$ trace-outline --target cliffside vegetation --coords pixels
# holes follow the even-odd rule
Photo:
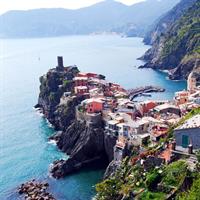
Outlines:
[[[198,162],[196,170],[192,171],[190,169],[187,162],[183,158],[179,160],[173,162],[169,164],[164,164],[157,166],[149,164],[147,168],[139,162],[133,163],[133,160],[138,156],[138,152],[134,149],[131,157],[126,157],[123,161],[120,166],[113,175],[96,185],[97,196],[96,197],[97,200],[130,200],[134,199],[143,200],[162,200],[166,199],[171,198],[178,200],[196,200],[200,199],[199,197],[200,185],[200,178],[199,173],[200,167]],[[167,140],[173,136],[173,130],[178,126],[185,122],[185,121],[198,114],[200,114],[200,108],[198,108],[193,110],[186,115],[174,126],[170,128],[168,132],[169,136]],[[158,152],[155,146],[151,151]],[[197,152],[197,159],[199,156]]]
[[[119,200],[123,199],[130,200],[134,198],[136,199],[145,200],[151,199],[158,200],[162,200],[166,199],[171,196],[172,196],[176,193],[180,195],[179,190],[181,191],[181,188],[184,187],[184,183],[189,180],[193,180],[195,174],[191,173],[187,167],[187,163],[183,160],[179,160],[168,165],[159,166],[161,167],[152,168],[148,171],[144,170],[142,166],[138,164],[133,166],[126,158],[121,167],[118,171],[117,171],[115,175],[111,177],[96,185],[97,195],[96,200]],[[187,195],[185,192],[182,196]],[[195,190],[191,188],[191,191]],[[194,183],[195,186],[196,179]]]
[[[182,79],[187,77],[191,71],[195,71],[199,73],[200,61],[199,63],[200,55],[200,1],[196,0],[196,2],[177,19],[176,19],[174,23],[170,24],[168,28],[156,38],[156,41],[154,41],[153,46],[145,55],[144,57],[148,62],[145,66],[150,67],[157,69],[164,69],[171,70],[170,75],[170,79]]]

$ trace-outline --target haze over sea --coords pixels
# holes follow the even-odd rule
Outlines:
[[[142,64],[142,61],[136,60],[150,47],[144,45],[141,38],[122,38],[118,36],[72,36],[70,37],[31,39],[6,39],[0,40],[0,173],[0,200],[15,200],[19,198],[15,192],[17,186],[25,181],[35,178],[41,180],[47,180],[50,184],[50,190],[58,200],[84,200],[91,199],[95,192],[93,186],[100,181],[104,171],[103,169],[92,169],[69,176],[61,180],[55,180],[48,177],[48,167],[54,160],[67,157],[62,153],[52,144],[48,143],[48,137],[54,133],[53,129],[49,127],[46,121],[33,110],[33,106],[37,103],[37,99],[39,92],[39,77],[45,73],[51,68],[56,67],[56,58],[59,54],[64,57],[64,62],[66,66],[76,64],[82,72],[94,72],[106,75],[107,79],[120,84],[126,88],[132,88],[140,86],[151,85],[160,86],[166,89],[165,93],[154,94],[152,98],[161,99],[172,99],[174,92],[182,89],[186,87],[185,81],[174,82],[166,79],[166,74],[148,69],[139,70],[135,67]]]

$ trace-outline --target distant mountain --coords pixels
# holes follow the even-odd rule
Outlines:
[[[131,6],[127,6],[121,3],[111,0],[107,0],[88,7],[75,10],[63,9],[39,9],[24,11],[10,11],[0,16],[0,37],[39,37],[58,36],[80,34],[88,34],[96,32],[115,31],[119,33],[127,33],[131,36],[138,35],[142,36],[151,23],[173,7],[180,0],[147,0],[144,2],[138,3]]]
[[[158,24],[155,30],[164,30],[156,34],[156,31],[153,33],[157,36],[151,40],[153,44],[152,48],[147,51],[143,58],[147,61],[144,67],[150,67],[154,69],[170,70],[170,79],[182,79],[187,78],[191,71],[198,72],[200,79],[200,0],[182,0],[175,8],[164,17],[164,21],[161,20]],[[161,28],[161,24],[165,24],[167,26],[165,28]],[[166,19],[172,19],[166,22],[169,23],[164,23]],[[175,21],[171,22],[173,18]],[[193,2],[192,5],[189,3]],[[186,9],[187,5],[189,7]]]

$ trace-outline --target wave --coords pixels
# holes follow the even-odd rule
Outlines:
[[[57,142],[54,140],[52,139],[48,141],[48,144],[51,144],[55,146],[57,145]]]

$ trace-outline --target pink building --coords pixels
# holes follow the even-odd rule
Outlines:
[[[88,78],[86,77],[80,77],[78,76],[74,78],[75,86],[75,87],[82,86],[87,86],[88,84]]]

